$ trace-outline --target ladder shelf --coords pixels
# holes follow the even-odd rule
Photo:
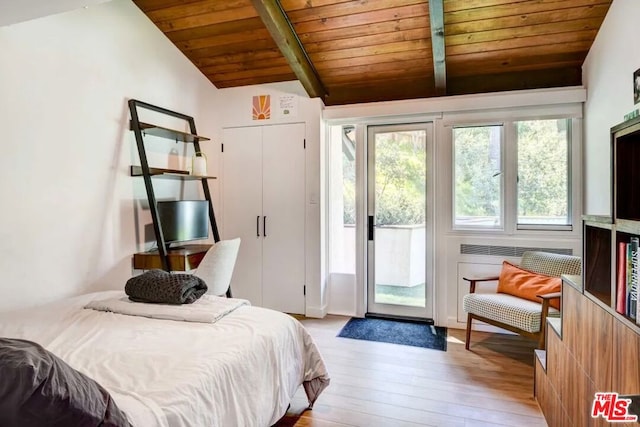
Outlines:
[[[197,134],[194,118],[190,116],[134,99],[130,99],[128,103],[131,116],[130,129],[134,132],[141,166],[130,166],[130,175],[136,177],[143,177],[155,234],[157,242],[157,251],[153,252],[154,256],[159,257],[159,262],[143,264],[152,265],[156,268],[160,267],[166,271],[171,271],[176,269],[195,268],[204,255],[192,257],[195,262],[183,263],[170,262],[171,255],[167,249],[157,206],[157,202],[153,185],[152,177],[186,180],[199,180],[202,186],[204,197],[208,204],[208,214],[214,241],[218,243],[220,239],[208,182],[209,179],[217,179],[213,176],[204,176],[192,175],[187,171],[176,169],[149,167],[145,146],[145,136],[153,136],[193,144],[195,152],[201,152],[200,141],[209,141],[210,139]],[[139,121],[139,109],[144,109],[183,120],[189,125],[189,132],[184,132]],[[193,247],[198,246],[201,253],[205,253],[211,245],[192,245]],[[139,253],[134,258],[134,268],[138,259],[147,259]]]

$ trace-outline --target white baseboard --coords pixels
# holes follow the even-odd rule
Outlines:
[[[328,313],[327,305],[325,305],[321,307],[306,307],[305,317],[316,318],[324,318]]]
[[[340,316],[353,317],[358,317],[355,312],[350,312],[342,310],[327,310],[327,314]]]

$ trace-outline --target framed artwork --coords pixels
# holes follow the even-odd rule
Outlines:
[[[259,95],[257,96],[253,96],[252,109],[252,120],[266,120],[270,119],[271,115],[270,95]]]
[[[640,103],[640,68],[633,73],[633,77],[634,99],[634,104],[636,104]]]

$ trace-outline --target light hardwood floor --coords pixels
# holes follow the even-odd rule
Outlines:
[[[324,427],[363,426],[371,427],[438,426],[448,427],[465,426],[489,427],[496,426],[538,427],[547,425],[533,396],[533,355],[534,343],[517,336],[474,332],[472,336],[471,351],[464,350],[464,331],[448,329],[447,352],[406,346],[341,338],[335,337],[349,318],[329,315],[326,319],[301,319],[313,336],[325,360],[332,384],[321,394],[312,410],[306,410],[306,399],[302,387],[293,399],[288,414],[275,426],[280,427]]]

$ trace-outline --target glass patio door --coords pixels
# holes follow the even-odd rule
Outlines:
[[[367,312],[371,314],[423,318],[433,318],[432,289],[432,235],[430,231],[432,204],[431,167],[432,123],[369,126],[367,132],[367,244]]]

